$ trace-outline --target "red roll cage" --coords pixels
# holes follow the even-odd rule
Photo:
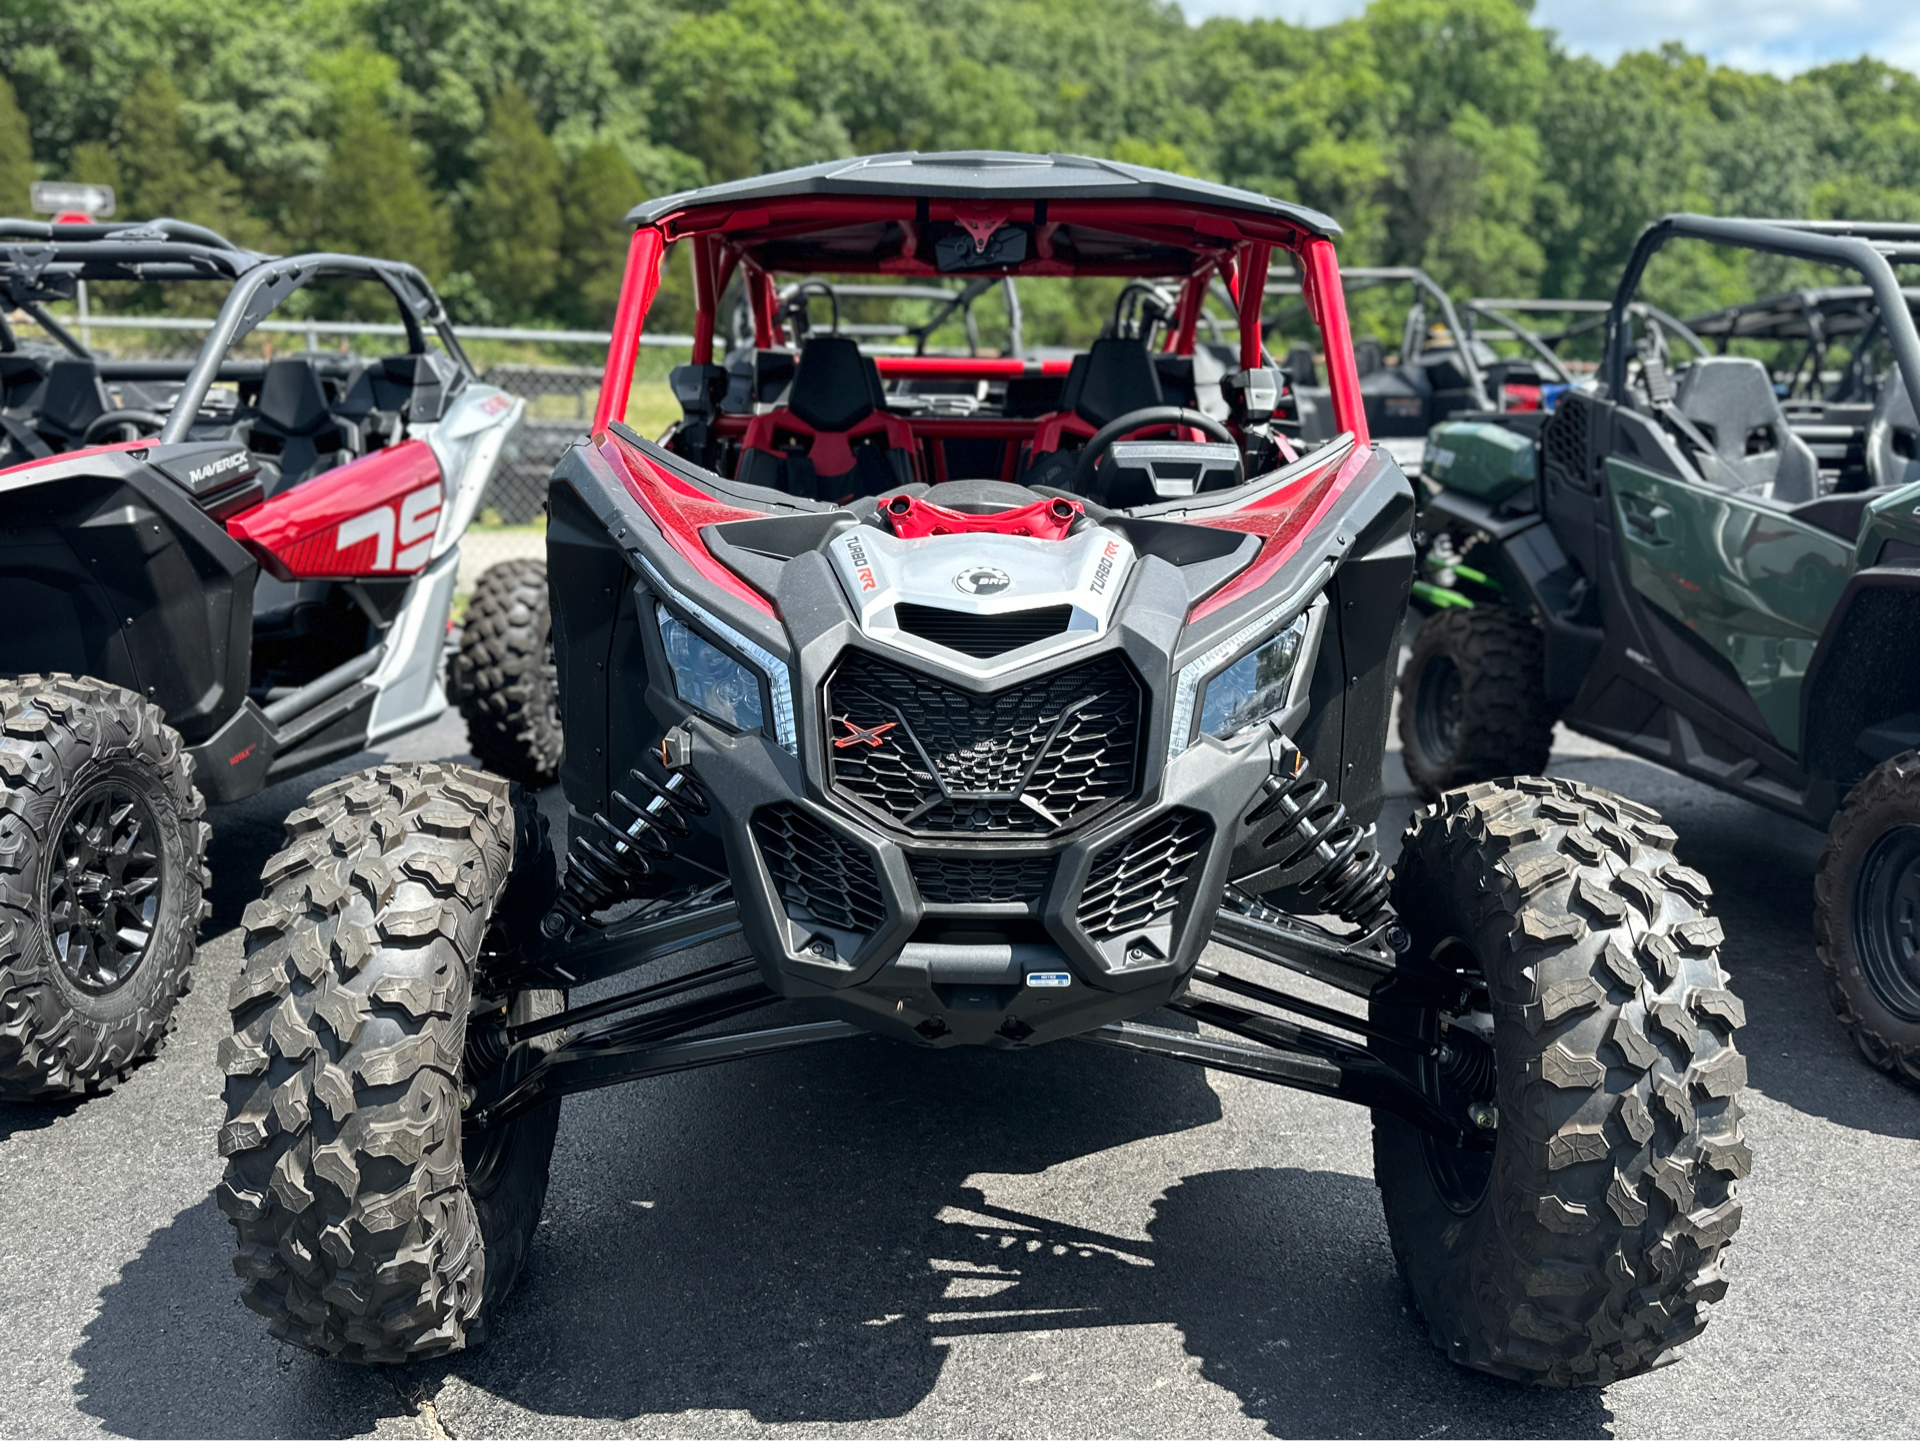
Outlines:
[[[782,344],[772,271],[757,254],[780,240],[884,224],[897,239],[887,255],[853,245],[844,254],[810,255],[806,269],[817,272],[933,277],[942,273],[919,244],[920,229],[931,222],[955,223],[982,239],[1009,221],[1033,227],[1034,253],[1006,273],[1037,276],[1108,275],[1160,278],[1169,271],[1165,259],[1058,257],[1052,242],[1062,226],[1186,252],[1190,262],[1165,348],[1175,354],[1191,354],[1206,287],[1218,277],[1239,311],[1242,368],[1261,366],[1260,309],[1273,251],[1277,246],[1293,256],[1311,315],[1321,333],[1336,424],[1366,450],[1368,435],[1333,242],[1277,217],[1215,206],[1154,200],[1066,199],[996,203],[889,195],[808,194],[740,203],[691,204],[637,227],[631,244],[593,429],[596,437],[625,416],[644,321],[659,289],[661,265],[669,243],[684,241],[692,246],[697,306],[691,359],[711,363],[720,297],[737,272],[745,279],[758,347]],[[882,376],[989,380],[1027,373],[1032,363],[1013,358],[876,356]]]

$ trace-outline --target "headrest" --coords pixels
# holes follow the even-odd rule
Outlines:
[[[1098,428],[1127,413],[1165,404],[1163,391],[1151,357],[1142,341],[1120,337],[1096,339],[1087,354],[1086,363],[1071,374],[1062,401],[1063,408],[1070,409]]]
[[[64,358],[54,362],[49,371],[39,417],[40,421],[60,432],[76,436],[83,434],[90,423],[113,406],[105,390],[96,361],[90,359]]]
[[[306,435],[317,431],[331,419],[326,393],[318,374],[307,360],[297,357],[272,360],[264,372],[257,409],[260,418],[289,435]]]
[[[1739,462],[1748,456],[1748,438],[1755,430],[1766,427],[1771,433],[1768,449],[1779,448],[1786,426],[1770,377],[1759,361],[1747,357],[1719,356],[1696,359],[1681,374],[1676,393],[1676,408],[1706,434],[1724,461]]]
[[[848,430],[885,404],[885,395],[875,363],[860,352],[854,339],[832,335],[811,336],[803,345],[786,404],[795,416],[818,431],[841,432]]]

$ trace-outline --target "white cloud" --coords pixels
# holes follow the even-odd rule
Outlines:
[[[1557,32],[1567,49],[1609,61],[1628,50],[1651,50],[1673,39],[1721,64],[1788,75],[1818,64],[1870,54],[1894,65],[1921,72],[1921,8],[1910,0],[1705,0],[1535,0],[1534,22]],[[1366,0],[1180,0],[1185,13],[1195,21],[1212,15],[1259,16],[1319,25],[1362,13]]]

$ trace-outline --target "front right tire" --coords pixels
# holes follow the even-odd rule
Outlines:
[[[1434,1341],[1455,1362],[1509,1378],[1556,1386],[1600,1385],[1662,1365],[1707,1324],[1701,1310],[1726,1292],[1721,1254],[1741,1221],[1735,1183],[1750,1169],[1737,1098],[1747,1073],[1731,1037],[1745,1016],[1716,960],[1721,928],[1707,913],[1708,884],[1673,858],[1674,835],[1652,810],[1570,780],[1525,778],[1453,791],[1412,821],[1395,875],[1395,904],[1412,942],[1395,978],[1370,1004],[1374,1023],[1418,1043],[1415,1049],[1375,1045],[1444,1111],[1495,1140],[1491,1151],[1451,1145],[1396,1117],[1375,1113],[1375,1165],[1393,1252]]]
[[[1853,788],[1832,820],[1817,868],[1815,926],[1818,954],[1826,975],[1831,1005],[1863,1056],[1874,1066],[1914,1086],[1917,1082],[1918,1015],[1921,1011],[1921,965],[1917,965],[1917,893],[1921,888],[1921,757],[1911,751],[1885,761]]]

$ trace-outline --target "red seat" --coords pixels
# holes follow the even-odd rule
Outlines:
[[[877,494],[918,480],[917,443],[909,421],[887,411],[885,393],[875,364],[848,338],[826,334],[805,341],[785,405],[753,418],[748,424],[736,479],[804,498],[838,501]]]

